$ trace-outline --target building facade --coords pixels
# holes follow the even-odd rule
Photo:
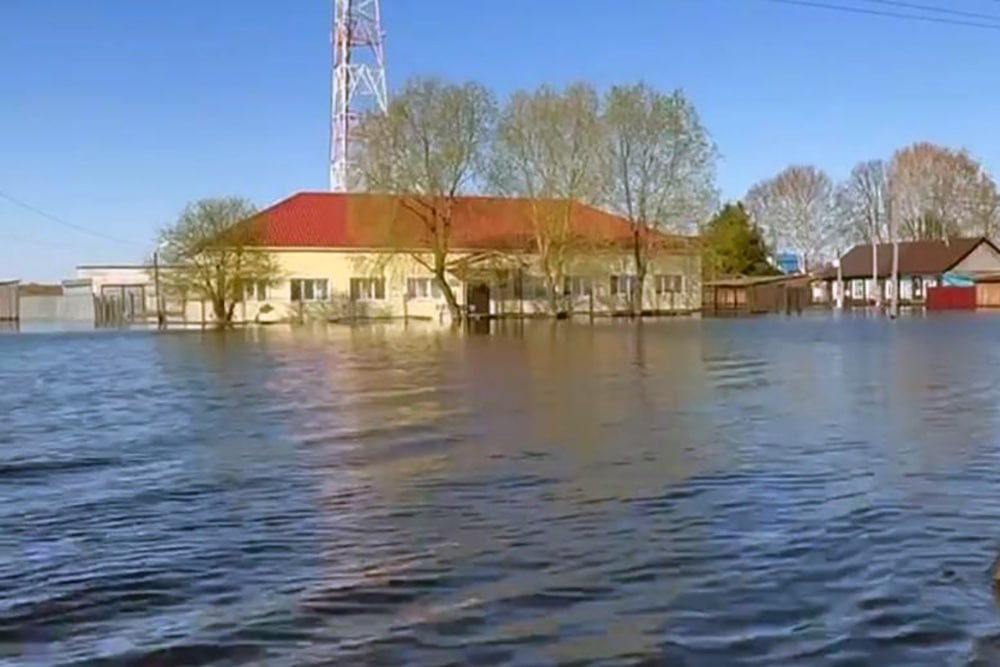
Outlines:
[[[855,246],[840,258],[840,269],[828,268],[821,276],[823,291],[822,299],[835,304],[838,294],[838,279],[843,281],[845,306],[864,306],[892,300],[894,288],[898,290],[899,302],[905,305],[923,305],[929,288],[946,285],[953,276],[963,276],[973,280],[978,274],[990,274],[1000,272],[1000,249],[989,239],[978,237],[902,242],[898,243],[898,287],[892,281],[893,244],[878,244],[875,248],[870,244]]]
[[[636,273],[632,247],[633,230],[626,220],[604,211],[572,202],[464,196],[455,203],[447,234],[435,236],[422,206],[438,205],[414,198],[342,193],[299,193],[268,208],[251,221],[253,243],[273,256],[280,270],[274,280],[247,285],[233,315],[236,322],[335,321],[376,318],[418,318],[444,322],[450,317],[444,296],[432,273],[435,244],[447,239],[446,280],[464,314],[473,317],[506,317],[559,314],[613,315],[630,311]],[[693,313],[701,308],[701,259],[696,237],[651,233],[647,241],[648,267],[640,307],[644,313]],[[153,271],[145,266],[79,266],[77,278],[88,282],[99,299],[121,299],[133,310],[145,310],[145,319],[155,318],[156,302]],[[212,307],[193,294],[181,299],[164,291],[163,303],[169,323],[212,324]],[[559,282],[554,304],[544,266]]]
[[[448,318],[446,301],[434,279],[432,247],[444,236],[447,243],[447,282],[463,311],[471,317],[525,316],[557,312],[611,314],[630,310],[636,272],[631,243],[633,230],[626,220],[595,208],[571,202],[465,196],[454,204],[448,234],[435,236],[427,212],[429,206],[440,205],[413,198],[335,193],[300,193],[263,211],[256,221],[255,237],[279,262],[282,277],[272,283],[251,286],[237,310],[240,318],[249,321],[267,319],[338,319],[410,317],[441,320]],[[649,265],[640,309],[652,313],[687,313],[700,308],[700,256],[694,238],[657,234],[649,240]],[[559,278],[554,304],[548,284],[551,278]]]

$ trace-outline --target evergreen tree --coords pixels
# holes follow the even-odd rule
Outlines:
[[[752,224],[749,216],[741,203],[725,205],[707,224],[703,233],[704,249],[703,268],[706,278],[713,279],[738,275],[758,276],[765,275],[774,275],[779,272],[768,262],[768,249],[760,229]]]

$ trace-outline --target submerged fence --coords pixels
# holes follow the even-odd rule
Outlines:
[[[19,281],[7,281],[5,282],[0,282],[0,322],[15,322],[19,320]]]

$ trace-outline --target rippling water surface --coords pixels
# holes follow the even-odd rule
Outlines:
[[[274,329],[226,334],[73,333],[0,335],[0,665],[1000,665],[1000,631],[990,572],[1000,535],[1000,318],[951,316],[890,322],[860,317],[537,325],[481,336],[401,329]]]

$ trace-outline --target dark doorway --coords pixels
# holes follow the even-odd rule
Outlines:
[[[490,316],[490,289],[489,284],[482,282],[468,284],[467,291],[468,316],[471,318],[485,318]]]

